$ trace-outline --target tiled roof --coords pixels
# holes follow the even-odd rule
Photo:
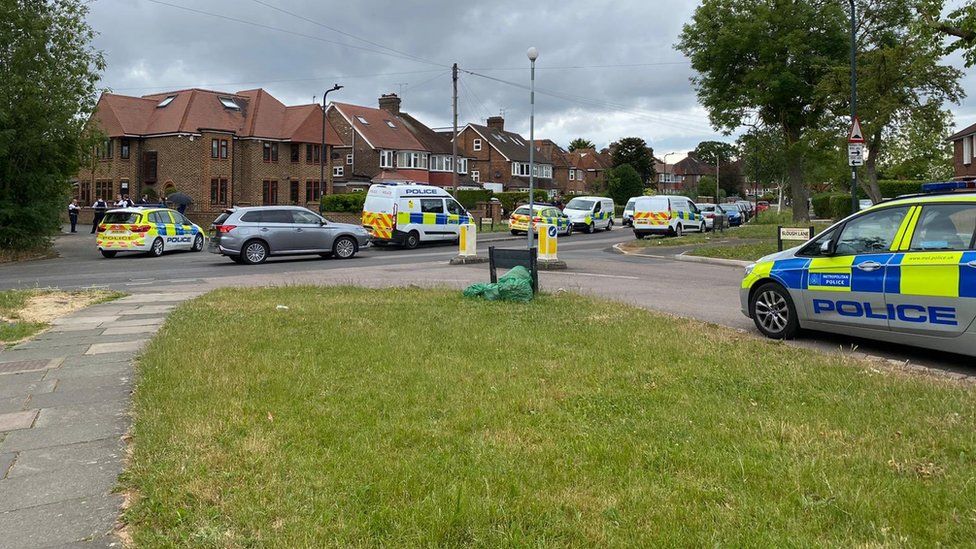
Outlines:
[[[468,126],[485,138],[490,145],[511,161],[524,162],[529,162],[529,140],[524,138],[519,134],[503,130],[493,129],[477,124],[468,124]],[[541,163],[551,163],[551,159],[537,144],[535,161]]]
[[[699,175],[714,174],[715,170],[714,166],[701,161],[690,155],[673,165],[672,173],[679,175]]]
[[[452,154],[452,143],[449,135],[442,134],[435,131],[419,121],[409,114],[401,111],[398,116],[408,128],[416,139],[424,145],[426,150],[435,154]]]
[[[950,141],[954,141],[962,138],[968,135],[976,133],[976,124],[974,124],[952,135],[945,140]]]
[[[569,162],[578,169],[598,171],[608,169],[610,166],[608,158],[592,149],[580,149],[569,153]]]
[[[128,135],[144,136],[177,133],[195,133],[208,130],[231,132],[241,137],[251,137],[309,142],[321,141],[322,122],[321,107],[317,105],[286,106],[262,89],[244,91],[235,94],[195,88],[136,97],[105,93],[100,98],[93,118],[110,138]],[[331,125],[327,125],[327,144],[342,145],[342,141]],[[233,109],[221,103],[230,100],[240,108]]]
[[[426,151],[427,149],[413,134],[401,118],[383,109],[366,107],[342,103],[332,103],[330,107],[336,109],[374,149]]]
[[[550,157],[550,162],[555,169],[564,168],[568,168],[575,165],[571,164],[570,155],[550,139],[546,139],[539,142],[542,149],[548,153]]]

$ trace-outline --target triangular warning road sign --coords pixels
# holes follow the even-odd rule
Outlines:
[[[859,120],[857,117],[854,117],[851,129],[849,134],[848,141],[850,143],[864,143],[865,141]]]

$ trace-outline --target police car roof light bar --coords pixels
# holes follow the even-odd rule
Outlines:
[[[976,180],[971,180],[967,181],[958,181],[940,182],[926,183],[922,185],[922,191],[926,193],[950,192],[962,190],[972,190],[976,189]]]

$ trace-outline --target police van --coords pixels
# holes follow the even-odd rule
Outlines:
[[[820,330],[976,356],[976,221],[976,182],[947,182],[922,185],[927,194],[902,197],[878,204],[844,219],[801,246],[762,258],[747,267],[740,291],[742,312],[753,319],[758,330],[770,338],[791,338],[801,329]]]
[[[633,227],[635,237],[639,239],[654,234],[673,236],[680,236],[685,232],[690,230],[704,233],[706,229],[706,223],[704,215],[690,199],[682,196],[661,195],[638,197],[634,204]]]
[[[428,185],[384,183],[371,185],[364,203],[362,222],[374,243],[396,243],[410,249],[416,248],[421,242],[458,240],[460,225],[473,222],[471,215],[443,188]]]
[[[614,222],[613,217],[616,210],[612,199],[604,197],[582,196],[571,199],[563,209],[563,213],[567,216],[575,228],[591,233],[596,229],[611,230]]]

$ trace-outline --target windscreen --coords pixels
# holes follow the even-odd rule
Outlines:
[[[574,198],[566,205],[565,209],[582,210],[592,210],[595,202],[591,200],[587,200],[576,198]]]
[[[134,212],[109,212],[104,217],[102,223],[107,224],[131,224],[138,223],[141,216],[141,214]]]

